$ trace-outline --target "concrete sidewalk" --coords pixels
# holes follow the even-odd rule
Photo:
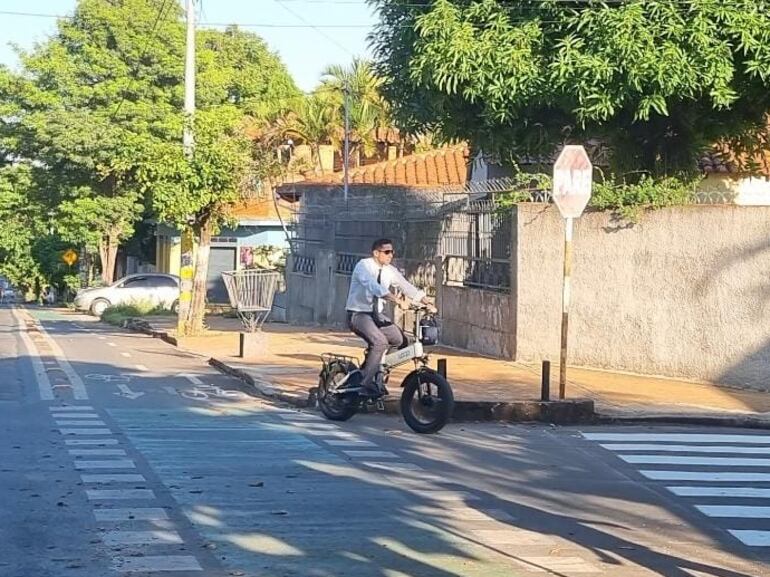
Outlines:
[[[567,398],[593,401],[597,414],[604,419],[710,423],[737,426],[770,427],[770,393],[711,384],[570,367],[568,375]],[[261,393],[302,406],[308,404],[309,391],[317,385],[321,353],[330,352],[362,358],[363,342],[350,333],[322,328],[271,324],[264,327],[269,340],[269,353],[257,362],[238,358],[240,320],[211,316],[207,321],[212,332],[206,336],[187,338],[178,343],[180,347],[210,357],[211,363],[219,368],[236,374],[254,385]],[[540,367],[485,357],[465,351],[436,346],[431,352],[432,365],[441,357],[447,360],[449,381],[460,404],[508,405],[515,408],[535,405],[540,395]],[[159,335],[165,335],[174,341],[175,317],[150,317],[143,320]],[[398,385],[410,368],[406,366],[394,371],[390,381],[391,392],[397,392]],[[558,397],[558,362],[552,362],[551,397]],[[527,408],[521,414],[502,416],[527,421]]]

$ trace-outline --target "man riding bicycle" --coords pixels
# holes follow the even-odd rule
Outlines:
[[[391,263],[394,256],[393,242],[389,239],[383,238],[375,241],[372,245],[372,256],[361,260],[357,263],[352,274],[351,283],[346,305],[348,324],[351,331],[366,341],[369,349],[362,367],[362,386],[372,397],[380,394],[374,380],[382,359],[389,347],[402,346],[404,339],[402,331],[383,314],[384,301],[390,301],[407,310],[409,303],[396,297],[389,289],[395,286],[413,302],[420,302],[432,308],[424,291],[420,290],[407,281]]]

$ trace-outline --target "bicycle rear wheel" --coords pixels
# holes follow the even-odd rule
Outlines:
[[[341,382],[351,369],[356,370],[354,366],[346,366],[340,362],[332,362],[319,382],[318,401],[319,407],[326,418],[335,421],[347,421],[358,411],[359,398],[357,393],[340,394],[335,392]]]

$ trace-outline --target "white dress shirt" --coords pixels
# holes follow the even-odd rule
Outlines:
[[[356,312],[373,312],[374,298],[379,298],[379,312],[382,312],[384,305],[382,298],[388,294],[390,287],[395,286],[410,299],[414,302],[419,302],[427,294],[409,283],[393,265],[380,266],[372,256],[359,261],[353,270],[349,292],[346,304],[346,310]],[[380,283],[376,282],[379,275]]]

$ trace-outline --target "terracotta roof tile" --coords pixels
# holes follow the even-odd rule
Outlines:
[[[351,183],[364,184],[423,185],[461,185],[467,181],[467,167],[468,147],[464,145],[446,147],[408,156],[398,159],[371,164],[350,170],[349,179]],[[343,173],[339,171],[331,175],[324,175],[323,181],[343,182]],[[322,178],[310,177],[310,181],[320,181]]]

